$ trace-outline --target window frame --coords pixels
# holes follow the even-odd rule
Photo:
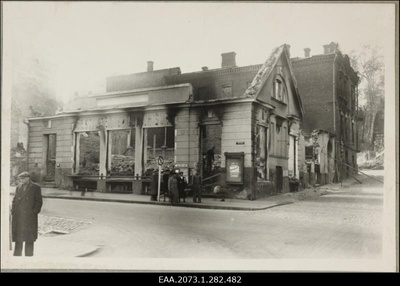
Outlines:
[[[283,104],[288,104],[288,91],[286,83],[284,79],[281,75],[276,75],[274,79],[273,86],[273,91],[272,98],[277,101]],[[278,94],[279,92],[279,96],[278,98]],[[278,88],[279,85],[279,90]]]

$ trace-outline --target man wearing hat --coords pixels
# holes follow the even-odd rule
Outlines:
[[[30,180],[30,175],[28,172],[24,172],[17,176],[21,183],[17,186],[15,195],[12,204],[12,241],[15,242],[14,256],[21,256],[22,254],[23,242],[25,242],[25,256],[33,256],[34,243],[38,236],[38,214],[40,213],[43,202],[42,203],[41,187]]]
[[[171,202],[173,205],[178,203],[179,201],[179,195],[178,184],[177,180],[179,172],[179,169],[175,169],[170,177],[168,181],[168,188],[171,195]]]

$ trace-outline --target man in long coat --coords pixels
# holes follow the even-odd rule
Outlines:
[[[178,176],[178,170],[176,170],[171,176],[168,181],[168,188],[170,192],[171,196],[171,203],[174,204],[178,203],[179,201],[179,194],[177,178]]]
[[[187,183],[185,178],[183,174],[183,172],[180,172],[177,178],[178,187],[179,199],[179,203],[181,198],[183,199],[183,202],[185,202],[186,194],[185,190],[187,187]]]
[[[153,201],[157,201],[158,193],[158,178],[159,178],[158,174],[158,170],[154,170],[151,176],[150,191],[151,199],[149,200]]]
[[[196,170],[192,180],[193,192],[193,202],[201,203],[202,191],[202,179],[200,175],[198,170]]]
[[[17,176],[22,182],[17,186],[15,195],[12,204],[12,241],[15,242],[14,256],[21,256],[22,254],[23,242],[25,242],[25,256],[33,256],[34,243],[38,236],[38,215],[40,212],[43,204],[40,186],[34,183],[30,180],[30,175],[28,172],[24,172]]]

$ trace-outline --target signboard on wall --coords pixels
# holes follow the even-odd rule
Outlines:
[[[230,184],[243,184],[244,172],[244,153],[242,152],[233,152],[231,153],[227,152],[225,153],[226,163],[226,182]]]
[[[84,131],[94,131],[99,129],[99,126],[103,126],[107,129],[126,129],[130,128],[130,114],[107,114],[109,115],[95,116],[83,116],[79,118],[76,125],[75,132]]]

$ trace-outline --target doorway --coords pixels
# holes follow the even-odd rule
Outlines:
[[[276,182],[275,180],[276,186],[276,190],[278,193],[282,192],[283,184],[283,170],[281,166],[276,166]]]
[[[46,169],[45,176],[43,177],[43,181],[48,182],[54,182],[55,180],[56,157],[56,134],[47,134],[49,135],[45,135],[46,149],[46,163],[45,161]]]

